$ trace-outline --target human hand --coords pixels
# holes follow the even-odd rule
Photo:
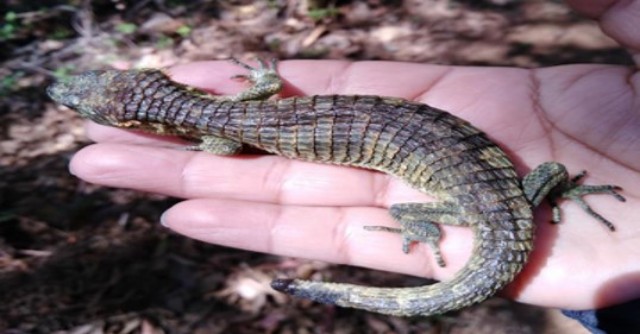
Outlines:
[[[283,95],[344,94],[372,94],[407,98],[447,110],[479,127],[508,152],[521,175],[543,162],[552,160],[565,164],[573,174],[583,169],[589,172],[584,184],[617,184],[623,186],[627,203],[620,203],[610,196],[594,195],[585,198],[593,207],[616,225],[617,231],[612,233],[573,203],[562,202],[563,222],[558,226],[549,224],[549,207],[543,207],[535,212],[538,227],[536,245],[530,263],[504,293],[508,297],[533,304],[577,309],[603,306],[640,296],[640,247],[640,226],[633,217],[639,217],[640,154],[640,120],[638,116],[638,73],[618,66],[574,65],[532,71],[519,69],[451,67],[385,62],[287,61],[280,64],[279,71],[290,89]],[[93,183],[165,194],[187,199],[166,211],[162,221],[171,229],[202,241],[257,251],[316,259],[448,280],[464,264],[471,251],[471,234],[468,229],[445,226],[441,247],[447,267],[437,266],[428,246],[416,245],[408,256],[402,253],[400,235],[364,231],[363,225],[394,225],[385,208],[394,203],[429,200],[427,196],[409,188],[391,176],[366,170],[308,163],[271,156],[218,157],[202,152],[179,151],[175,140],[133,133],[91,124],[88,133],[97,143],[77,153],[70,166],[74,174]],[[222,94],[230,94],[241,90],[241,85],[228,80],[239,68],[225,62],[203,62],[176,67],[169,71],[175,80]],[[581,5],[584,12],[595,13],[586,5]]]

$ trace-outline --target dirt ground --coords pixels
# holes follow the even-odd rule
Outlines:
[[[395,286],[425,284],[424,279],[259,254],[205,244],[176,235],[157,225],[161,212],[177,200],[127,190],[102,188],[81,181],[67,173],[69,158],[88,141],[83,134],[83,122],[73,112],[54,105],[43,93],[48,82],[86,69],[166,66],[198,60],[225,59],[232,55],[244,59],[266,54],[282,59],[304,58],[317,59],[387,60],[463,65],[535,67],[574,63],[632,63],[624,51],[601,33],[595,23],[575,15],[560,1],[463,0],[351,1],[162,1],[47,1],[33,2],[8,0],[0,4],[0,245],[0,333],[453,333],[585,333],[577,324],[554,311],[495,298],[480,305],[440,317],[403,319],[289,299],[267,287],[271,278],[282,275]]]

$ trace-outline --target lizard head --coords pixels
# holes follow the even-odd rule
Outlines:
[[[120,88],[113,79],[121,72],[113,70],[97,70],[86,72],[66,78],[54,83],[47,88],[47,93],[54,101],[77,111],[84,117],[104,125],[114,125],[118,123],[116,115],[120,114],[116,110],[118,103],[117,93]]]

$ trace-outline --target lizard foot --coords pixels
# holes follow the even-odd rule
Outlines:
[[[231,57],[229,60],[233,63],[249,71],[249,74],[245,75],[241,74],[232,76],[231,79],[239,79],[249,81],[252,85],[250,88],[236,95],[229,98],[229,100],[236,101],[259,100],[267,99],[281,91],[283,84],[282,80],[277,72],[277,60],[274,58],[268,63],[258,57],[259,67],[253,67],[235,58]]]
[[[401,227],[397,228],[382,226],[365,226],[364,228],[369,231],[384,231],[402,234],[403,242],[402,248],[404,253],[409,253],[410,247],[414,242],[422,242],[429,246],[433,253],[437,263],[441,267],[445,267],[446,265],[440,250],[439,243],[441,236],[439,225],[433,222],[436,221],[444,224],[466,226],[465,222],[458,219],[458,208],[453,204],[446,202],[442,203],[404,203],[391,205],[389,212],[394,219],[400,223]]]
[[[435,224],[431,222],[413,222],[409,223],[405,223],[402,228],[394,228],[383,226],[364,226],[364,229],[368,231],[382,231],[402,234],[403,242],[402,248],[404,253],[409,253],[410,247],[414,242],[421,242],[427,244],[431,249],[437,262],[440,267],[445,267],[446,265],[443,258],[438,244],[441,234],[439,227]]]
[[[627,201],[624,197],[618,193],[623,188],[613,185],[582,185],[578,183],[586,174],[585,170],[570,179],[566,181],[559,190],[551,193],[549,197],[549,201],[552,207],[552,223],[559,223],[561,220],[561,211],[555,200],[559,198],[571,200],[580,206],[583,210],[606,226],[612,231],[615,231],[615,227],[612,222],[608,220],[601,215],[594,211],[582,197],[591,194],[608,194],[613,196],[618,200],[622,202]]]
[[[561,211],[557,203],[557,199],[568,199],[573,201],[577,204],[590,215],[605,225],[612,231],[615,231],[615,226],[608,220],[596,212],[586,203],[582,197],[591,194],[608,194],[613,196],[618,200],[624,202],[625,198],[617,192],[622,189],[614,185],[582,185],[578,183],[586,174],[585,170],[570,179],[566,167],[561,164],[554,162],[546,162],[536,168],[523,178],[522,184],[526,197],[534,207],[539,205],[544,198],[547,198],[552,208],[552,223],[559,223],[561,220]]]

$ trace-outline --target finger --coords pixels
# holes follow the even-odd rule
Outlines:
[[[278,72],[287,82],[285,95],[344,94],[374,94],[399,97],[412,98],[421,93],[448,72],[449,67],[443,66],[431,66],[419,64],[392,62],[359,62],[308,60],[281,61],[278,66]],[[173,80],[221,94],[234,94],[246,88],[246,84],[231,81],[229,77],[246,71],[226,61],[207,61],[190,63],[173,67],[166,71]],[[402,82],[402,85],[389,85],[388,82]],[[322,71],[309,71],[309,68],[322,68]],[[204,76],[203,73],[212,73]]]
[[[441,245],[447,266],[443,268],[438,267],[429,248],[424,245],[415,244],[408,255],[402,253],[402,241],[400,235],[392,233],[365,231],[363,225],[381,225],[396,226],[385,210],[374,208],[327,208],[274,205],[270,204],[215,200],[207,199],[181,202],[170,209],[163,215],[163,224],[180,233],[206,242],[255,251],[306,258],[366,267],[440,279],[450,278],[466,261],[471,251],[471,233],[468,229],[449,227],[444,228],[444,235]]]
[[[522,128],[515,126],[506,128],[503,124],[518,124],[529,115],[530,110],[526,103],[530,98],[530,89],[524,82],[530,79],[528,71],[513,69],[491,69],[491,75],[483,68],[441,66],[395,62],[355,62],[312,60],[282,61],[277,70],[286,83],[284,95],[318,95],[329,94],[362,95],[368,94],[397,97],[420,101],[441,109],[449,111],[463,118],[487,132],[494,133],[497,140],[517,145],[511,138],[517,138],[519,142],[527,143],[538,134],[529,127],[527,136],[523,136]],[[190,63],[177,66],[167,70],[172,79],[185,84],[222,94],[234,94],[246,88],[246,86],[228,80],[229,75],[240,70],[228,62],[216,61]],[[322,71],[309,71],[309,68],[322,68]]]
[[[85,148],[78,152],[71,161],[70,168],[73,174],[93,183],[114,187],[127,188],[185,198],[197,198],[212,197],[289,204],[320,205],[340,205],[387,206],[393,203],[429,200],[427,196],[384,174],[360,169],[317,164],[292,160],[274,156],[250,156],[222,157],[209,154],[132,145],[110,144],[97,144]]]
[[[636,64],[640,64],[640,36],[637,32],[637,23],[640,18],[640,1],[591,0],[587,1],[582,0],[578,1],[574,0],[569,0],[568,3],[573,6],[576,10],[588,16],[598,19],[604,32],[609,36],[628,49],[633,54]]]
[[[224,200],[198,199],[179,203],[164,213],[162,220],[164,225],[181,234],[210,243],[261,252],[319,260],[446,280],[450,279],[467,261],[472,251],[472,231],[466,228],[440,225],[443,235],[440,245],[446,264],[444,268],[437,266],[431,249],[422,244],[415,244],[408,255],[401,252],[402,243],[400,234],[366,231],[363,227],[369,225],[397,226],[384,209],[356,207],[348,208],[332,208],[289,206]],[[546,306],[578,309],[597,306],[600,301],[593,299],[593,292],[599,290],[609,277],[604,270],[593,273],[593,258],[585,258],[582,252],[563,252],[550,258],[543,254],[532,255],[540,257],[528,265],[529,272],[517,276],[522,282],[513,284],[501,294],[522,301]],[[549,225],[543,225],[548,232],[556,228]],[[579,237],[577,243],[584,243],[585,237]],[[537,246],[542,246],[545,240],[538,240]],[[558,294],[562,294],[565,298],[558,300]],[[569,269],[565,263],[572,263]]]
[[[285,82],[286,95],[324,95],[328,94],[361,95],[371,94],[383,96],[391,96],[421,101],[443,109],[458,112],[463,109],[472,108],[488,114],[498,105],[520,105],[529,99],[529,87],[521,87],[530,74],[526,71],[506,68],[493,68],[489,77],[486,68],[460,67],[443,66],[396,62],[350,62],[330,60],[290,60],[279,63],[278,72]],[[218,61],[202,61],[175,66],[166,71],[173,80],[192,86],[222,94],[235,94],[248,86],[229,80],[229,75],[241,70],[228,62]],[[488,115],[484,114],[476,116],[480,121]],[[309,68],[321,68],[321,71],[309,71]],[[523,113],[517,107],[512,112]],[[488,77],[497,78],[489,81]],[[460,91],[466,92],[461,96]]]

